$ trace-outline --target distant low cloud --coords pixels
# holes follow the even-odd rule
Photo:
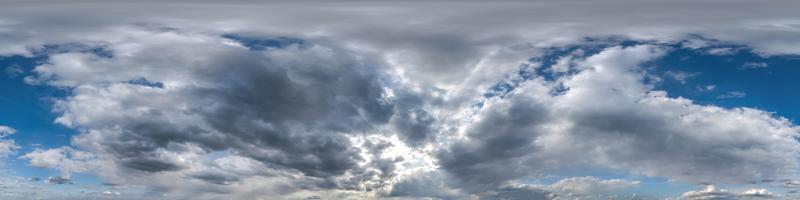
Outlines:
[[[574,177],[563,179],[546,187],[552,191],[556,191],[576,195],[590,195],[613,194],[611,193],[627,189],[635,188],[640,186],[640,181],[632,181],[620,179],[601,179],[594,177]]]
[[[763,62],[749,62],[745,63],[737,69],[742,70],[756,69],[769,67],[768,66],[768,64]]]
[[[45,183],[52,184],[74,184],[74,183],[70,177],[49,177],[45,179]]]
[[[737,200],[741,199],[745,200],[772,199],[777,198],[773,194],[765,189],[748,189],[744,191],[738,192],[734,192],[723,189],[718,189],[713,185],[708,185],[702,190],[686,192],[679,198],[685,200]]]
[[[748,95],[744,92],[738,91],[730,91],[728,92],[717,96],[717,99],[732,99],[743,98],[747,96]]]
[[[700,73],[694,72],[673,71],[666,71],[664,75],[671,79],[672,79],[681,83],[684,84],[691,78],[695,77],[700,75]]]

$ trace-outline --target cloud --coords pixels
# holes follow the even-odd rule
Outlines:
[[[715,90],[717,86],[715,85],[707,85],[704,87],[698,87],[698,90],[702,92],[710,92]]]
[[[553,200],[558,199],[558,195],[552,192],[533,187],[525,186],[505,186],[484,195],[479,199],[492,199],[490,200],[499,199],[520,200],[524,199],[533,200]]]
[[[724,108],[696,104],[685,98],[671,98],[644,82],[646,74],[641,64],[669,53],[669,48],[654,43],[624,47],[605,44],[595,52],[567,54],[571,73],[546,69],[536,74],[508,78],[517,81],[504,95],[452,99],[475,92],[453,93],[451,101],[421,92],[419,88],[384,70],[387,64],[339,47],[308,43],[258,50],[221,36],[175,31],[149,31],[131,27],[134,34],[124,40],[104,43],[111,56],[99,56],[92,52],[65,52],[52,54],[48,62],[34,68],[36,75],[27,77],[31,83],[70,88],[72,95],[57,101],[58,123],[83,131],[72,140],[80,150],[61,148],[35,151],[24,156],[32,166],[49,167],[67,171],[93,171],[111,183],[147,185],[173,195],[189,195],[204,190],[204,198],[222,197],[229,193],[244,198],[254,195],[300,196],[306,194],[342,195],[361,190],[373,191],[370,195],[456,197],[472,194],[514,195],[524,191],[498,192],[509,183],[524,178],[538,178],[540,174],[562,167],[597,167],[621,170],[631,173],[691,182],[741,182],[792,175],[797,166],[790,158],[797,150],[793,137],[799,129],[785,119],[759,110],[747,108]],[[554,188],[576,194],[598,192],[593,185],[632,186],[630,181],[575,178],[559,182]],[[426,178],[408,170],[410,154],[386,157],[401,146],[417,146],[437,162],[418,165],[428,169],[441,169]],[[482,101],[476,106],[461,103],[471,99]],[[533,63],[522,66],[547,68],[552,66]],[[272,184],[269,189],[258,190],[254,186]],[[400,143],[385,142],[395,136]],[[420,187],[426,183],[435,183],[436,187]],[[153,184],[151,179],[171,180]],[[578,49],[597,48],[588,44]]]
[[[0,170],[0,190],[4,191],[0,194],[0,198],[9,199],[29,199],[37,194],[37,193],[43,189],[39,186],[38,186],[23,178],[16,176],[12,174],[7,170]]]
[[[556,193],[539,188],[510,186],[514,181],[536,179],[564,167],[608,169],[678,181],[739,183],[768,178],[796,177],[797,126],[779,116],[753,108],[723,108],[671,97],[646,82],[648,62],[670,53],[670,48],[690,48],[716,55],[748,50],[766,56],[799,53],[797,29],[795,3],[787,2],[756,6],[746,1],[726,1],[725,9],[713,10],[697,6],[695,2],[673,1],[631,8],[632,1],[621,0],[598,3],[553,2],[488,4],[473,2],[455,6],[439,2],[422,3],[364,2],[309,6],[304,3],[258,4],[237,3],[220,9],[176,2],[166,5],[144,2],[127,4],[88,2],[79,6],[58,3],[35,5],[16,1],[0,9],[0,55],[46,55],[46,61],[25,74],[27,83],[55,87],[67,92],[55,102],[56,122],[79,131],[69,147],[39,149],[22,156],[30,165],[61,170],[63,179],[73,172],[92,172],[110,184],[147,186],[155,195],[209,199],[304,198],[367,198],[421,196],[446,198],[476,195],[484,197],[524,196],[549,199]],[[630,181],[600,180],[586,177],[562,180],[560,190],[579,192],[597,191],[594,185],[633,185]],[[697,74],[673,71],[662,75],[683,82]]]
[[[532,199],[538,200],[573,199],[593,199],[616,198],[621,191],[637,187],[641,184],[637,181],[631,181],[619,179],[601,179],[594,177],[589,176],[585,177],[574,177],[561,179],[557,182],[547,185],[516,184],[512,184],[501,186],[495,189],[475,194],[479,199],[509,199],[513,200]]]
[[[731,99],[742,98],[746,97],[747,94],[745,92],[737,91],[729,91],[729,92],[717,96],[716,98],[719,99]]]
[[[714,55],[720,56],[733,55],[740,51],[739,49],[727,47],[723,47],[719,48],[711,48],[707,50],[708,53]]]
[[[8,66],[10,67],[6,67],[5,70],[6,75],[11,78],[15,78],[25,73],[20,67],[12,66]]]
[[[17,132],[16,130],[10,127],[0,125],[0,158],[3,158],[8,156],[14,153],[20,148],[15,142],[15,140],[11,139],[4,139],[7,137]]]
[[[665,50],[658,46],[641,45],[632,47],[611,47],[579,61],[577,65],[581,71],[571,76],[564,76],[551,83],[540,78],[531,78],[505,96],[487,99],[466,124],[461,125],[464,135],[438,155],[443,169],[461,181],[467,189],[485,190],[508,181],[524,177],[537,178],[541,172],[565,166],[591,166],[621,169],[632,173],[691,182],[741,182],[792,175],[797,167],[792,156],[798,149],[793,137],[798,133],[798,128],[786,119],[759,110],[748,108],[727,109],[713,106],[698,105],[687,99],[667,97],[665,91],[655,91],[642,81],[645,75],[637,65],[664,54]],[[552,87],[566,87],[561,94],[551,95]]]
[[[683,194],[680,199],[691,200],[722,200],[745,199],[774,199],[775,197],[773,194],[765,189],[750,189],[740,192],[734,192],[723,189],[718,189],[713,185],[707,185],[703,190],[695,191],[689,191]]]
[[[678,71],[669,71],[665,72],[665,74],[666,76],[683,84],[685,84],[688,79],[695,77],[700,75],[700,73],[693,73]]]
[[[563,193],[590,195],[608,194],[627,189],[639,187],[640,183],[639,181],[631,181],[620,179],[610,179],[606,180],[593,177],[575,177],[571,178],[566,178],[546,187],[552,191],[559,191]]]
[[[60,171],[60,176],[54,177],[48,177],[45,181],[48,183],[61,184],[68,183],[72,183],[71,177],[73,172],[87,172],[98,169],[101,167],[99,163],[95,163],[96,157],[93,153],[76,150],[69,147],[59,147],[61,148],[45,149],[36,149],[32,152],[27,153],[19,157],[19,159],[27,160],[30,166],[42,168],[56,169]]]
[[[47,177],[49,178],[45,179],[45,183],[52,184],[74,184],[74,183],[70,177]]]
[[[741,70],[756,69],[760,68],[764,68],[768,67],[768,64],[763,62],[749,62],[745,63],[737,69]]]
[[[17,132],[16,130],[10,127],[6,126],[4,126],[0,125],[0,138],[4,138],[8,136]]]
[[[29,83],[70,88],[71,96],[57,101],[55,107],[61,115],[55,122],[83,131],[72,140],[81,151],[67,147],[34,151],[22,157],[37,167],[51,167],[68,171],[85,171],[90,167],[105,168],[97,172],[113,182],[127,182],[124,173],[143,174],[154,177],[175,176],[214,185],[236,185],[250,181],[252,176],[300,176],[297,188],[276,188],[275,194],[302,189],[324,189],[373,190],[394,176],[394,158],[379,157],[386,146],[354,143],[355,138],[372,135],[395,135],[412,145],[432,139],[430,127],[434,119],[420,106],[421,102],[401,88],[391,85],[392,77],[379,71],[384,63],[362,57],[342,48],[308,43],[271,49],[251,49],[240,43],[217,35],[189,34],[175,31],[153,32],[145,30],[132,35],[127,40],[105,43],[104,49],[112,54],[105,57],[92,52],[68,51],[51,55],[46,64],[34,67],[35,76],[26,77]],[[219,165],[215,160],[218,155],[227,155],[258,171],[236,173]],[[151,184],[144,178],[140,184]],[[180,187],[163,184],[158,187]],[[220,188],[223,192],[236,188]]]

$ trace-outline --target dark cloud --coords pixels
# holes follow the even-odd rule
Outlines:
[[[443,169],[453,174],[457,178],[465,181],[465,186],[477,189],[487,189],[494,188],[507,180],[518,178],[538,170],[539,165],[531,164],[532,160],[527,156],[536,154],[540,150],[533,144],[537,137],[543,130],[540,126],[548,122],[551,113],[544,104],[521,94],[519,98],[509,97],[513,101],[507,102],[500,100],[487,102],[485,113],[481,113],[481,118],[473,124],[465,128],[470,139],[465,142],[455,144],[445,151],[441,152],[437,156]]]

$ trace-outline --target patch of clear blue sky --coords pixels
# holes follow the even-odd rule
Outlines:
[[[735,53],[728,55],[715,55],[704,52],[709,49],[694,49],[676,48],[667,55],[650,63],[652,74],[664,74],[668,72],[690,74],[688,78],[683,81],[667,78],[655,85],[657,90],[666,90],[670,97],[685,97],[691,99],[700,104],[710,104],[729,108],[734,107],[749,107],[768,111],[787,118],[796,123],[800,120],[800,94],[797,89],[800,85],[800,56],[775,56],[763,57],[746,48],[741,48]],[[733,92],[740,92],[743,96],[729,95]],[[746,66],[757,62],[761,67]],[[714,85],[712,90],[705,88]]]

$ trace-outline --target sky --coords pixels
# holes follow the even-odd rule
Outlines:
[[[775,0],[757,1],[732,0],[674,1],[627,0],[581,1],[248,1],[196,1],[0,0],[0,187],[0,199],[487,199],[570,200],[575,199],[668,200],[800,199],[800,94],[797,89],[800,84],[800,2]]]

